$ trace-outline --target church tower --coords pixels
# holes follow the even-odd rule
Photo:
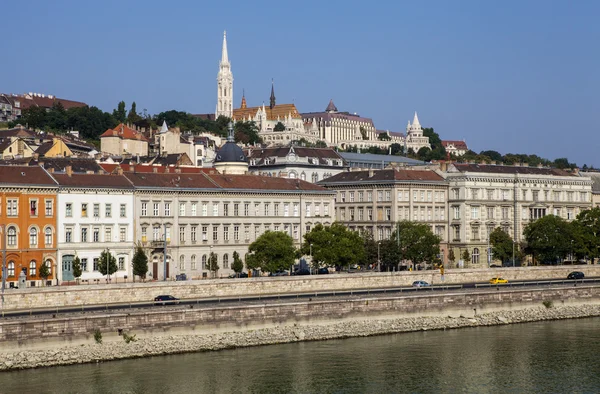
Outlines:
[[[222,51],[222,58],[220,62],[219,70],[217,78],[218,91],[217,96],[217,103],[215,115],[217,119],[220,115],[232,118],[233,112],[233,76],[231,70],[231,66],[228,57],[226,35],[224,31]]]

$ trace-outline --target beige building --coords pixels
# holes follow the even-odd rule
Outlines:
[[[448,186],[443,177],[433,170],[385,169],[381,170],[353,171],[341,173],[317,183],[317,184],[336,191],[335,219],[355,231],[372,233],[376,241],[389,239],[397,223],[404,220],[425,223],[431,226],[432,231],[441,238],[442,255],[446,256],[448,239],[447,198]]]
[[[523,241],[523,230],[528,223],[544,216],[552,214],[571,221],[582,211],[592,207],[592,180],[588,177],[558,169],[521,166],[511,166],[457,163],[449,165],[445,174],[449,189],[448,197],[450,246],[454,251],[457,263],[466,249],[469,250],[471,261],[461,262],[466,266],[487,266],[491,259],[488,254],[488,235],[499,226],[518,242]]]
[[[122,123],[113,129],[109,129],[100,136],[101,144],[101,151],[113,155],[131,154],[133,156],[148,156],[148,140],[142,133],[127,126]]]
[[[34,151],[29,145],[26,141],[19,137],[8,137],[0,140],[0,159],[5,160],[21,158],[33,157]]]
[[[581,175],[586,177],[590,177],[591,178],[593,183],[592,188],[592,207],[600,207],[600,172],[582,172]]]

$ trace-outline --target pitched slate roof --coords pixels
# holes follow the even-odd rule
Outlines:
[[[580,175],[588,177],[590,177],[593,183],[592,184],[592,192],[595,194],[600,194],[600,172],[580,172]]]
[[[121,175],[109,174],[60,174],[54,173],[52,175],[56,180],[60,186],[81,187],[104,188],[133,189],[132,183],[125,177]]]
[[[190,189],[194,188],[203,189],[216,189],[220,188],[203,174],[193,174],[153,173],[125,172],[123,175],[128,178],[135,187],[146,188],[177,188]]]
[[[148,142],[148,140],[142,133],[132,129],[122,123],[113,129],[109,129],[104,132],[99,138],[108,137],[117,137],[121,139],[138,140],[144,141]]]
[[[304,181],[296,179],[250,175],[209,174],[208,173],[207,177],[222,188],[227,189],[263,190],[288,191],[326,191],[323,187]]]
[[[112,173],[116,172],[119,166],[124,172],[153,173],[156,169],[156,173],[175,173],[178,171],[181,173],[203,173],[214,172],[215,170],[211,168],[193,167],[178,167],[158,165],[151,165],[137,164],[133,162],[113,163],[100,163],[99,166],[107,172]]]
[[[382,170],[372,170],[343,172],[318,182],[317,184],[323,185],[352,183],[375,182],[393,182],[400,181],[417,182],[421,181],[428,182],[445,182],[444,178],[432,170],[415,170],[393,169],[386,169]]]
[[[449,146],[447,145],[452,145],[457,149],[463,150],[467,150],[468,148],[465,142],[464,141],[454,140],[446,140],[442,141],[442,144],[445,148]]]
[[[10,129],[0,130],[0,138],[15,137],[19,137],[27,139],[31,139],[36,138],[36,134],[32,131],[25,128],[21,126],[22,127],[17,127]]]
[[[254,159],[256,164],[255,165],[265,165],[265,159],[276,157],[284,158],[288,156],[293,148],[293,152],[297,157],[318,158],[320,165],[327,165],[327,159],[342,160],[345,166],[347,165],[342,157],[338,152],[331,148],[313,148],[294,146],[290,146],[286,147],[260,148],[247,148],[244,152],[249,159]]]
[[[0,185],[18,185],[41,186],[56,186],[57,184],[47,171],[40,167],[30,166],[10,166],[0,165]]]
[[[501,174],[512,174],[535,175],[571,176],[575,176],[574,174],[560,169],[552,168],[543,168],[523,166],[512,166],[479,164],[457,163],[451,164],[460,172],[494,173]]]
[[[297,110],[294,104],[276,104],[272,110],[269,106],[265,106],[265,110],[267,115],[267,120],[278,120],[278,116],[281,120],[291,114],[292,118],[301,119],[301,116]],[[233,109],[233,119],[238,120],[245,118],[253,118],[256,114],[258,110],[262,109],[262,106],[252,107]]]

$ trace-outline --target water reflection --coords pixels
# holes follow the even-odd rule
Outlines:
[[[565,393],[600,393],[600,330],[600,318],[538,323],[509,326],[401,334],[376,337],[281,345],[121,361],[108,363],[0,373],[0,391],[4,393],[289,393],[483,393],[510,392]]]

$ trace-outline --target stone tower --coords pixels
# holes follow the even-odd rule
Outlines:
[[[218,117],[222,115],[227,117],[232,118],[233,110],[233,76],[231,70],[231,66],[228,57],[227,47],[226,32],[224,32],[223,40],[222,53],[217,80],[218,90],[215,117]]]

